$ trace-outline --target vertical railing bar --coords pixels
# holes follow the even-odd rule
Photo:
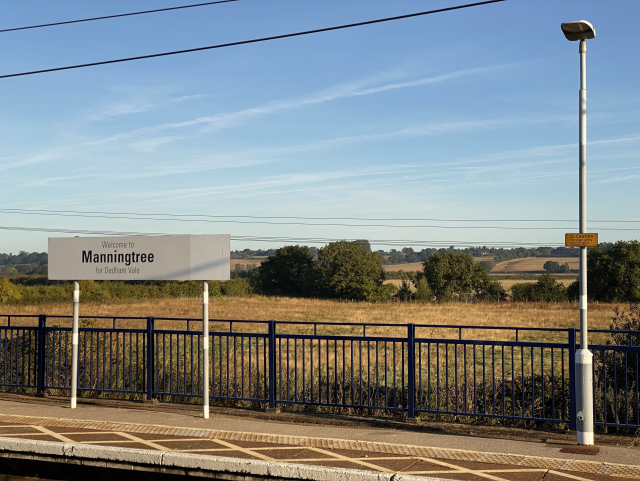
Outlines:
[[[334,361],[334,405],[337,405],[338,401],[338,375],[337,364],[338,360],[337,351],[337,346],[338,340],[334,338],[333,346],[334,344],[334,353],[333,357]]]
[[[282,347],[282,338],[278,338],[278,360],[277,360],[279,380],[278,387],[278,400],[283,400],[282,393],[282,351],[281,353]]]
[[[351,405],[353,408],[354,402],[354,366],[353,345],[354,342],[352,338],[350,341],[350,356],[351,378],[350,388],[351,400]]]
[[[556,420],[555,401],[555,371],[554,366],[555,362],[554,353],[554,348],[552,347],[550,348],[551,356],[551,391],[552,413],[552,419]]]
[[[440,344],[438,341],[436,344],[436,410],[440,412]]]
[[[496,413],[496,385],[495,380],[496,382],[495,363],[495,345],[492,345],[492,391],[493,397],[492,410],[492,414],[495,415]]]
[[[449,412],[449,404],[450,406],[449,397],[449,389],[450,385],[449,380],[449,351],[450,343],[446,342],[448,343],[444,343],[445,353],[445,391],[446,399],[445,410]]]
[[[387,341],[384,341],[384,369],[385,397],[384,406],[388,408],[388,369],[387,356],[388,352]],[[395,362],[395,343],[393,343],[394,351],[393,350],[394,358]],[[394,384],[395,382],[395,376],[394,377]],[[394,373],[395,374],[395,370]]]
[[[376,339],[376,357],[375,361],[376,377],[376,402],[375,406],[380,406],[379,399],[379,394],[380,396],[379,389],[379,343]],[[385,353],[386,355],[386,351],[385,349]]]
[[[427,409],[431,411],[431,343],[429,340],[427,343]]]
[[[541,405],[541,418],[546,418],[545,410],[546,398],[545,400],[546,394],[545,386],[544,367],[544,347],[540,346],[541,362],[541,396],[542,400]]]
[[[502,385],[502,416],[506,416],[506,401],[505,378],[505,373],[504,350],[504,346],[501,346],[500,350],[501,352],[501,363]]]
[[[535,386],[534,363],[534,348],[532,345],[530,348],[530,353],[531,375],[531,385],[532,389],[531,400],[531,417],[535,419]]]

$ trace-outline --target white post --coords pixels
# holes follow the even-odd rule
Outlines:
[[[71,395],[70,408],[75,410],[77,402],[77,389],[78,367],[78,340],[79,336],[78,332],[79,316],[79,308],[80,296],[79,281],[73,281],[73,306],[72,329],[72,354],[71,377]]]
[[[593,408],[593,384],[592,373],[593,355],[588,349],[587,304],[587,247],[580,247],[580,266],[579,282],[580,298],[580,348],[576,353],[576,361],[577,437],[578,444],[585,445],[594,445]],[[581,40],[579,45],[580,61],[579,121],[579,233],[586,233],[586,44],[585,40]]]
[[[208,420],[209,416],[209,352],[209,290],[208,281],[203,281],[202,303],[203,311],[203,418]]]

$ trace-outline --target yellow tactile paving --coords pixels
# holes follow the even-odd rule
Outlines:
[[[184,452],[204,455],[238,457],[268,461],[332,466],[386,473],[401,473],[467,481],[538,481],[542,480],[583,481],[618,481],[622,478],[640,479],[640,466],[617,465],[598,462],[560,459],[415,446],[385,443],[236,432],[136,424],[70,420],[21,416],[0,415],[0,437],[54,440],[69,443],[131,447],[169,452]]]

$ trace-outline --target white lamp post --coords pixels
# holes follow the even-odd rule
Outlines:
[[[593,384],[592,373],[593,355],[588,349],[587,310],[587,247],[580,247],[580,272],[579,276],[580,300],[580,348],[576,353],[576,384],[577,440],[579,445],[594,445],[593,405]],[[585,40],[595,38],[595,29],[590,22],[582,20],[568,23],[562,23],[561,28],[566,38],[571,41],[579,41],[580,67],[579,115],[579,233],[586,233],[586,44]]]

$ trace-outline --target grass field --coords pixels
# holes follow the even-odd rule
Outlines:
[[[235,259],[230,259],[230,267],[232,271],[236,269],[235,265],[241,265],[240,269],[246,270],[248,266],[252,265],[258,267],[262,261],[266,260],[266,257],[255,257],[257,258]]]
[[[389,303],[383,304],[312,299],[255,296],[248,298],[233,297],[211,298],[210,303],[210,318],[216,319],[301,321],[310,322],[386,323],[397,324],[413,323],[420,324],[432,324],[523,327],[579,327],[579,310],[576,303],[451,303]],[[81,316],[110,316],[201,317],[201,301],[197,298],[184,298],[126,302],[112,300],[100,303],[82,303],[80,309]],[[0,314],[30,314],[71,315],[71,301],[67,304],[46,304],[35,306],[2,306]],[[615,305],[591,303],[589,307],[589,324],[592,329],[608,329]],[[376,332],[390,335],[391,328],[371,328],[372,335]],[[487,331],[470,331],[468,336],[487,337]],[[170,321],[157,321],[158,328],[165,328],[175,324]],[[254,329],[249,325],[244,325],[242,329]],[[627,305],[620,304],[621,309],[628,309]],[[11,322],[17,325],[21,322],[16,319]],[[5,320],[0,317],[0,323],[5,324]]]
[[[384,270],[388,272],[394,272],[402,270],[404,272],[408,272],[423,271],[423,262],[413,262],[415,263],[410,263],[387,265],[383,266]],[[474,264],[482,261],[489,261],[493,258],[489,257],[474,257]]]
[[[571,270],[579,270],[579,261],[577,257],[531,257],[529,258],[514,259],[497,264],[492,271],[492,273],[521,272],[544,272],[543,265],[548,261],[553,261],[557,262],[561,265],[568,263]]]
[[[509,279],[498,279],[499,281],[505,289],[505,290],[509,291],[513,285],[523,283],[533,283],[537,281],[533,280]],[[577,279],[577,278],[566,278],[556,279],[557,282],[567,287]]]

